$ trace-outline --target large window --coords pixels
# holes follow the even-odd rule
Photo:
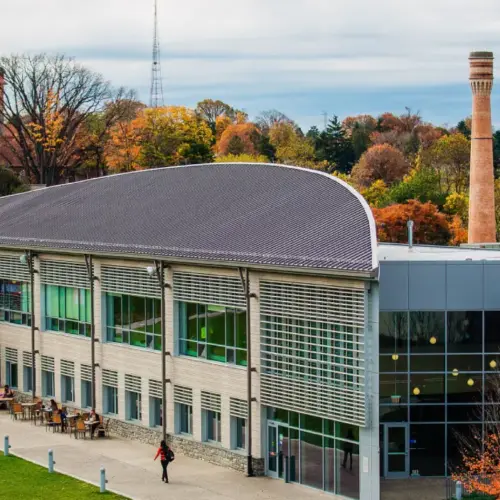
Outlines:
[[[31,325],[30,302],[29,284],[17,281],[0,279],[0,321],[3,321],[15,324],[28,326]]]
[[[81,383],[81,402],[82,408],[91,408],[92,404],[92,386],[91,382],[86,380],[82,380]]]
[[[69,376],[65,375],[61,375],[61,384],[62,402],[68,402],[75,403],[75,394],[74,377]]]
[[[245,449],[246,445],[246,419],[239,417],[231,417],[232,446],[232,448],[239,449]]]
[[[108,342],[113,342],[127,344],[133,346],[157,350],[161,350],[161,301],[158,299],[108,293],[106,296],[106,314],[107,336]]]
[[[11,388],[16,389],[17,389],[18,385],[18,364],[10,361],[6,361],[6,382]]]
[[[219,443],[221,442],[221,416],[220,412],[211,411],[203,410],[203,422],[204,428],[205,440],[214,442]]]
[[[32,367],[30,366],[23,366],[23,388],[24,392],[31,392],[33,387],[32,382]]]
[[[115,387],[103,385],[103,410],[105,414],[109,414],[118,415],[118,389]]]
[[[185,355],[204,358],[209,360],[246,366],[247,362],[246,319],[246,311],[242,310],[213,305],[178,302],[177,305],[178,309],[179,339],[179,353]]]
[[[90,291],[83,289],[46,285],[45,288],[45,328],[49,330],[90,337],[91,333],[91,312]]]
[[[42,377],[42,397],[55,397],[55,389],[54,376],[54,372],[48,371],[43,369],[41,373]]]
[[[178,433],[192,435],[193,424],[192,411],[192,407],[193,406],[179,403],[176,403],[176,414],[177,422],[176,427]]]
[[[149,400],[150,402],[149,408],[150,426],[155,427],[162,426],[162,399],[156,397],[150,396]]]
[[[142,407],[141,394],[137,392],[129,391],[125,391],[126,409],[126,420],[131,420],[140,421],[142,418]]]

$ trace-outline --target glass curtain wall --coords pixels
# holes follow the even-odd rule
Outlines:
[[[23,282],[0,279],[0,321],[20,325],[31,326],[30,302],[31,303],[29,288],[29,284]]]
[[[292,482],[297,482],[312,487],[349,498],[358,499],[360,494],[359,483],[359,428],[354,426],[321,418],[273,408],[267,408],[267,419],[280,423],[279,449],[271,450],[273,443],[268,443],[268,452],[271,457],[277,457],[279,470],[288,466],[288,476]]]
[[[446,476],[459,465],[461,460],[457,435],[468,435],[476,428],[482,434],[484,423],[496,421],[500,406],[490,402],[489,395],[494,384],[498,383],[500,360],[500,311],[406,311],[406,312],[380,312],[380,422],[395,423],[403,422],[409,425],[410,457],[410,473],[423,476]]]
[[[160,299],[127,295],[106,293],[106,313],[107,341],[155,350],[161,350],[161,303]]]
[[[222,306],[177,302],[178,322],[179,353],[188,356],[197,357],[219,362],[246,366],[247,362],[246,327],[246,311]]]
[[[91,313],[90,290],[50,285],[45,285],[45,308],[44,313],[45,329],[51,331],[62,332],[87,337],[91,337]]]

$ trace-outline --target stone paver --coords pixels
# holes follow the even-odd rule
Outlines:
[[[12,454],[43,464],[47,464],[47,453],[49,448],[53,450],[56,470],[97,484],[99,480],[99,468],[105,466],[108,482],[108,488],[138,500],[154,500],[167,497],[171,500],[183,500],[187,499],[206,500],[234,499],[243,500],[299,500],[331,499],[336,497],[313,489],[294,484],[286,484],[282,481],[269,478],[246,478],[243,474],[201,461],[176,454],[176,458],[169,468],[169,485],[161,482],[161,467],[159,461],[153,462],[156,449],[150,446],[117,438],[89,440],[76,439],[21,421],[12,421],[4,411],[0,413],[0,436],[9,435]]]

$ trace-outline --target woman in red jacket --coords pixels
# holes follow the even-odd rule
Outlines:
[[[156,455],[154,459],[155,461],[159,456],[163,471],[162,477],[162,481],[169,482],[168,477],[167,469],[168,465],[173,459],[173,453],[171,449],[167,446],[165,440],[162,440],[159,447]]]

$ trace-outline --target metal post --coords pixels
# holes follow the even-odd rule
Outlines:
[[[92,408],[95,412],[96,404],[96,386],[95,365],[96,367],[95,358],[95,322],[94,299],[94,284],[93,263],[92,256],[90,255],[85,257],[90,286],[91,315],[91,377],[92,391],[91,398],[92,396],[91,405]]]
[[[165,269],[163,261],[157,264],[158,277],[161,289],[161,352],[162,390],[162,439],[166,440],[167,435],[166,430],[166,411],[167,407],[166,385],[166,336],[165,313],[165,292],[164,273]]]
[[[246,300],[246,330],[247,352],[247,433],[247,477],[253,477],[254,475],[253,471],[252,448],[252,375],[251,352],[251,302],[249,274],[249,269],[246,268],[244,277],[243,274],[242,269],[239,270],[242,284]]]
[[[30,275],[30,288],[31,326],[31,336],[32,380],[32,399],[34,403],[36,396],[36,359],[35,336],[35,303],[34,276],[35,272],[33,259],[34,259],[33,251],[29,251],[27,258]]]
[[[105,468],[102,466],[101,465],[100,472],[100,493],[105,493],[106,489],[106,483],[107,483],[106,479]]]
[[[457,481],[456,484],[455,496],[456,500],[462,500],[462,495],[463,491],[462,489],[462,485],[461,481]]]
[[[48,451],[48,471],[49,473],[53,473],[54,471],[54,465],[55,463],[53,457],[53,451],[54,450],[50,449]]]
[[[9,456],[9,450],[11,447],[9,443],[9,437],[10,436],[6,435],[4,437],[4,456]]]
[[[413,245],[413,229],[414,223],[412,220],[408,220],[407,222],[408,232],[408,245],[409,249],[412,249]]]

